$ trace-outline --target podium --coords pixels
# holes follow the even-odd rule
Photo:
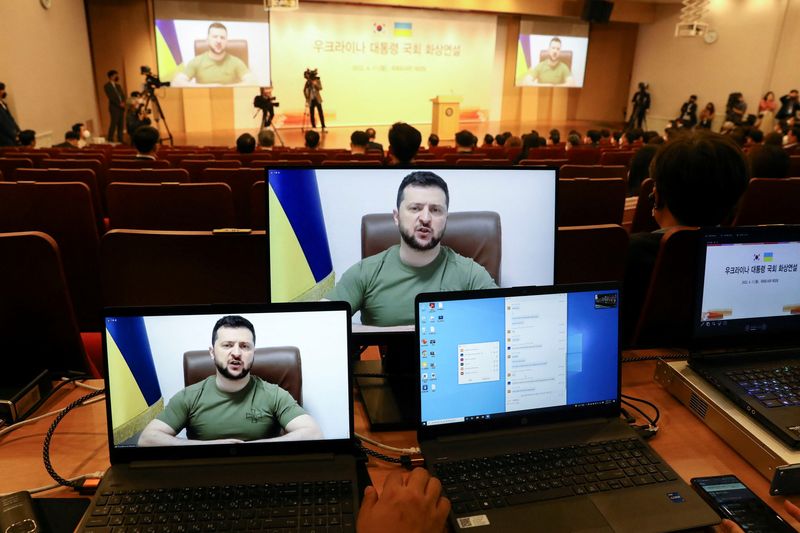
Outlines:
[[[431,132],[437,135],[441,141],[454,141],[455,135],[459,127],[460,105],[462,99],[460,96],[448,95],[441,95],[431,99],[433,104],[432,113],[432,125]]]

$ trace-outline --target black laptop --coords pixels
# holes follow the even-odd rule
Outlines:
[[[714,228],[702,231],[698,256],[698,283],[693,323],[695,347],[690,354],[690,366],[792,448],[800,448],[800,271],[800,226],[760,226],[756,227]]]
[[[352,532],[358,509],[357,471],[353,445],[352,389],[348,346],[350,335],[349,305],[337,301],[310,304],[280,304],[114,309],[106,311],[104,342],[107,381],[107,425],[111,463],[78,530],[111,531],[119,526],[145,531],[198,531],[295,530],[331,527]],[[212,331],[220,318],[237,315],[252,323],[256,341],[248,347],[234,339],[230,342],[231,350],[254,349],[253,365],[246,379],[266,392],[264,397],[251,396],[250,388],[230,394],[216,388],[216,366],[221,364],[227,372],[238,375],[246,363],[229,363],[240,356],[211,357]],[[182,394],[185,398],[174,411],[187,410],[197,426],[176,433],[181,445],[145,446],[142,436],[148,426],[157,428],[170,402]],[[300,440],[279,440],[297,430],[294,422],[305,414],[317,427]],[[222,417],[202,417],[198,410],[219,408],[220,403],[233,414]],[[207,443],[209,439],[236,439],[242,442]],[[194,394],[200,385],[209,396]]]
[[[719,518],[620,417],[619,290],[614,284],[600,284],[424,294],[416,298],[416,322],[419,342],[421,422],[417,434],[428,468],[441,479],[444,492],[452,503],[451,522],[455,531],[532,531],[652,532],[688,529],[719,523]]]

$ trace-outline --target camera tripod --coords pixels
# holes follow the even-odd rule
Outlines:
[[[153,103],[155,108],[154,119],[156,123],[156,129],[160,130],[158,126],[162,118],[170,146],[174,146],[174,141],[165,116],[164,114],[158,98],[154,91],[153,87],[148,86],[145,91],[146,98],[142,108],[146,110],[151,109],[150,106],[151,102]],[[164,138],[159,137],[159,143],[163,145]]]
[[[266,110],[262,109],[261,128],[271,128],[273,132],[274,132],[282,147],[286,145],[285,144],[279,132],[274,123],[274,115],[268,126],[266,124],[266,120],[267,114]]]

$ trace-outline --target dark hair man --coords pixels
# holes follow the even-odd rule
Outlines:
[[[483,146],[491,147],[493,144],[494,140],[494,136],[488,133],[484,135],[484,139]]]
[[[155,154],[157,150],[157,145],[160,140],[160,135],[158,130],[151,126],[140,126],[134,133],[132,141],[134,146],[137,150],[136,159],[146,159],[155,160],[156,158]]]
[[[592,129],[587,131],[587,139],[589,140],[592,147],[597,147],[601,139],[601,135],[599,130]]]
[[[649,85],[641,81],[638,85],[638,90],[634,95],[631,101],[632,103],[632,109],[630,118],[628,122],[628,130],[636,128],[641,130],[647,112],[651,105],[651,99],[650,94],[647,90]]]
[[[557,129],[551,129],[549,133],[549,138],[551,142],[554,146],[559,144],[561,140],[560,131]]]
[[[438,147],[440,141],[439,136],[433,133],[431,133],[428,138],[428,147],[431,148]]]
[[[362,155],[366,153],[369,140],[368,134],[365,131],[357,130],[351,134],[350,141],[350,148],[351,154],[356,155]]]
[[[692,128],[698,123],[697,112],[697,95],[692,94],[687,101],[682,104],[679,116],[675,121],[678,125],[678,127],[687,128]]]
[[[365,131],[368,137],[367,151],[379,151],[383,154],[383,148],[382,144],[375,142],[376,136],[376,131],[373,127],[368,127]]]
[[[447,184],[440,176],[428,171],[417,171],[409,174],[403,179],[398,189],[393,218],[399,233],[399,243],[382,252],[366,258],[349,268],[330,292],[326,295],[326,299],[348,301],[354,313],[360,310],[363,324],[385,326],[412,324],[414,317],[414,296],[421,292],[434,292],[444,290],[465,290],[497,287],[488,272],[472,259],[461,256],[440,242],[445,233],[450,196]]]
[[[27,129],[21,131],[18,136],[19,143],[22,147],[31,148],[31,149],[36,148],[36,132],[33,130]]]
[[[242,133],[237,139],[236,144],[237,152],[241,154],[249,154],[254,152],[256,147],[256,139],[251,134],[247,133]]]
[[[52,147],[56,148],[79,149],[79,134],[72,130],[68,130],[65,134],[64,138],[64,142],[55,145]]]
[[[8,95],[5,84],[0,81],[0,146],[13,146],[17,143],[17,139],[20,129],[10,112],[6,99]]]
[[[231,315],[219,318],[212,331],[212,342],[208,352],[216,367],[215,374],[180,391],[172,397],[163,411],[145,427],[139,439],[139,446],[160,446],[202,444],[316,439],[321,437],[321,431],[315,420],[282,388],[250,374],[255,354],[255,329],[250,321],[238,315]],[[187,439],[178,438],[177,434],[185,428]],[[276,436],[281,430],[285,431],[284,435]]]
[[[122,142],[123,138],[125,103],[125,93],[122,87],[119,83],[119,73],[115,70],[109,70],[107,73],[108,80],[104,86],[104,92],[108,100],[110,119],[109,129],[106,138],[108,142],[114,142],[114,135],[116,132],[118,142]]]
[[[304,139],[305,137],[305,147],[309,149],[315,149],[318,147],[320,140],[320,135],[317,131],[309,130],[305,134]]]
[[[397,166],[409,166],[419,150],[422,140],[421,133],[414,127],[406,123],[399,122],[392,125],[388,133],[389,143],[389,164]]]
[[[228,32],[226,27],[217,21],[209,25],[207,36],[207,50],[194,58],[188,63],[183,71],[176,74],[172,81],[173,86],[181,86],[199,84],[213,84],[217,85],[244,84],[254,85],[256,81],[255,77],[241,59],[227,52]]]
[[[456,152],[472,152],[474,148],[476,138],[470,131],[466,130],[461,130],[455,134]]]
[[[258,137],[258,141],[259,147],[266,150],[270,150],[274,147],[275,141],[275,135],[273,131],[269,129],[264,128],[259,131]]]
[[[781,120],[786,120],[793,119],[798,120],[800,112],[800,102],[798,96],[798,89],[792,89],[789,93],[781,97],[780,100],[781,105],[776,114],[776,119]]]

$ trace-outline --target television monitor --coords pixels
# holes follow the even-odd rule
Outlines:
[[[414,319],[414,299],[417,293],[432,290],[456,290],[486,287],[466,286],[460,283],[484,284],[487,273],[496,286],[550,285],[554,282],[556,218],[556,170],[519,167],[491,168],[336,168],[327,166],[322,168],[272,167],[267,171],[267,215],[269,231],[269,261],[270,297],[273,302],[331,299],[344,295],[354,309],[353,332],[361,344],[374,344],[402,333],[412,337]],[[406,289],[400,293],[380,284],[386,269],[396,269],[401,250],[400,217],[396,218],[399,185],[414,172],[436,175],[445,182],[449,195],[440,243],[466,257],[457,264],[469,279],[447,277],[445,281],[415,278],[412,282],[404,281]],[[426,276],[424,271],[409,269],[408,276]],[[385,247],[393,247],[382,255],[377,254]],[[433,186],[422,189],[441,190]]]
[[[584,82],[589,38],[589,23],[574,21],[568,21],[550,18],[527,18],[520,21],[520,26],[515,77],[516,86],[582,87]]]

